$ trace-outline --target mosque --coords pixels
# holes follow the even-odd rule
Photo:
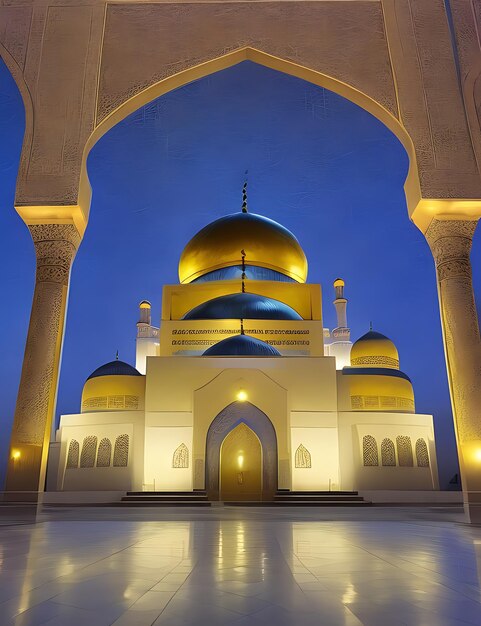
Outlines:
[[[209,500],[271,500],[280,489],[299,492],[354,490],[435,490],[439,488],[432,415],[416,414],[413,388],[409,377],[400,370],[398,350],[391,340],[372,329],[352,344],[347,321],[343,279],[334,281],[337,328],[330,330],[323,327],[320,285],[307,283],[307,258],[293,233],[271,219],[249,212],[245,187],[242,210],[213,221],[197,233],[182,251],[179,266],[179,285],[164,285],[160,327],[151,325],[151,303],[142,300],[137,328],[136,367],[117,359],[100,367],[89,375],[83,388],[80,413],[61,417],[55,440],[50,446],[47,485],[50,490],[206,491]]]

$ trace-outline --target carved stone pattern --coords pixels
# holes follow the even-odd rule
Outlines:
[[[66,468],[69,469],[78,468],[79,462],[79,442],[75,440],[71,440],[69,446],[67,459]]]
[[[97,448],[97,436],[86,436],[83,442],[80,463],[80,468],[90,468],[94,467],[95,463]]]
[[[382,466],[396,466],[396,461],[395,448],[394,444],[392,440],[388,438],[383,438],[381,445],[381,460]]]
[[[402,410],[408,412],[414,412],[415,408],[414,401],[410,398],[387,396],[371,396],[353,395],[351,398],[351,406],[352,410],[363,410],[386,409],[393,409]]]
[[[399,464],[399,466],[404,467],[413,467],[413,453],[412,449],[411,438],[408,436],[401,435],[396,437],[396,441]]]
[[[471,277],[471,268],[469,256],[471,249],[473,236],[477,225],[477,221],[459,220],[438,220],[434,219],[430,225],[426,233],[426,239],[431,249],[436,265],[439,280],[444,280],[451,277],[458,276],[462,276]]]
[[[429,457],[428,450],[426,442],[423,438],[418,438],[415,445],[417,465],[419,467],[429,467],[430,463],[429,462]]]
[[[309,469],[312,467],[311,454],[304,446],[303,444],[300,444],[295,453],[295,468],[304,468]]]
[[[97,467],[110,467],[111,461],[111,457],[112,447],[110,439],[106,438],[102,438],[99,444],[97,457],[97,461],[96,463]]]
[[[389,61],[381,7],[378,3],[366,2],[358,7],[351,3],[348,11],[337,3],[287,2],[259,3],[229,2],[226,6],[221,3],[202,3],[131,5],[109,5],[107,12],[97,114],[97,119],[102,120],[118,106],[153,84],[187,69],[248,46],[327,74],[366,92],[394,115],[397,111],[393,79]],[[343,45],[342,51],[334,49],[337,36],[352,45]],[[132,71],[132,50],[137,50],[137,69]],[[200,29],[206,36],[192,38],[188,33],[197,33]],[[127,45],[119,49],[117,42],[127,37]],[[318,24],[323,24],[324,37],[318,37]],[[369,37],[364,39],[363,34],[367,28],[371,28]]]
[[[129,434],[122,434],[117,437],[115,443],[113,459],[113,467],[127,467],[128,463],[129,449]]]
[[[175,468],[189,468],[189,451],[186,445],[182,442],[174,452],[173,456],[173,460],[172,467]]]
[[[363,438],[363,466],[379,466],[379,461],[377,443],[376,439],[371,435],[364,435]]]
[[[81,240],[80,235],[74,225],[68,224],[44,224],[42,225],[30,225],[29,228],[34,242],[37,259],[37,272],[36,276],[37,282],[55,282],[67,286],[72,262]]]
[[[385,366],[398,369],[399,367],[399,360],[385,356],[378,355],[374,356],[369,356],[359,357],[351,360],[351,366],[374,365]]]

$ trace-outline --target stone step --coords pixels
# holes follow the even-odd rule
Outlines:
[[[178,502],[185,501],[193,501],[191,502],[206,501],[208,496],[204,495],[200,496],[194,495],[176,495],[158,494],[156,495],[129,495],[122,497],[122,501],[134,501],[151,502],[160,501],[158,502],[167,501]]]
[[[372,502],[364,500],[350,500],[346,501],[330,500],[314,500],[285,500],[263,501],[225,501],[223,506],[233,506],[264,507],[365,507],[372,506]]]
[[[274,498],[275,501],[292,501],[294,502],[300,500],[305,501],[309,501],[313,500],[322,501],[350,502],[360,501],[364,500],[362,496],[349,496],[327,495],[322,495],[301,494],[297,495],[276,495]]]

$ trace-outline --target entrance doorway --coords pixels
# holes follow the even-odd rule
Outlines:
[[[245,424],[241,423],[226,436],[222,444],[220,454],[220,499],[226,501],[240,500],[257,501],[262,499],[262,450],[260,442],[255,433]]]
[[[268,416],[252,403],[238,401],[225,407],[212,422],[207,433],[206,448],[206,489],[209,500],[272,500],[277,490],[278,479],[277,440],[275,429]]]

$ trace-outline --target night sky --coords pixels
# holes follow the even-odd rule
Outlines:
[[[245,169],[249,170],[249,209],[272,218],[295,232],[309,260],[309,281],[323,284],[324,326],[335,327],[332,281],[339,276],[345,279],[349,322],[354,340],[367,331],[371,319],[374,329],[391,337],[400,351],[401,367],[413,380],[417,413],[434,413],[441,481],[444,486],[457,470],[451,411],[446,377],[433,260],[423,236],[408,219],[403,189],[408,160],[400,143],[379,121],[352,103],[328,91],[255,64],[245,62],[167,94],[143,108],[109,131],[92,150],[87,167],[94,192],[89,226],[73,266],[57,414],[79,412],[82,383],[96,367],[114,358],[117,349],[121,358],[135,365],[135,333],[140,299],[152,301],[154,325],[159,323],[162,284],[178,282],[177,263],[184,245],[204,225],[218,217],[240,209]],[[0,454],[4,465],[20,373],[34,283],[35,259],[29,233],[13,209],[15,181],[24,126],[23,102],[5,66],[0,63],[0,275],[3,296],[0,311]],[[475,289],[481,287],[481,235],[477,235],[472,254]]]

